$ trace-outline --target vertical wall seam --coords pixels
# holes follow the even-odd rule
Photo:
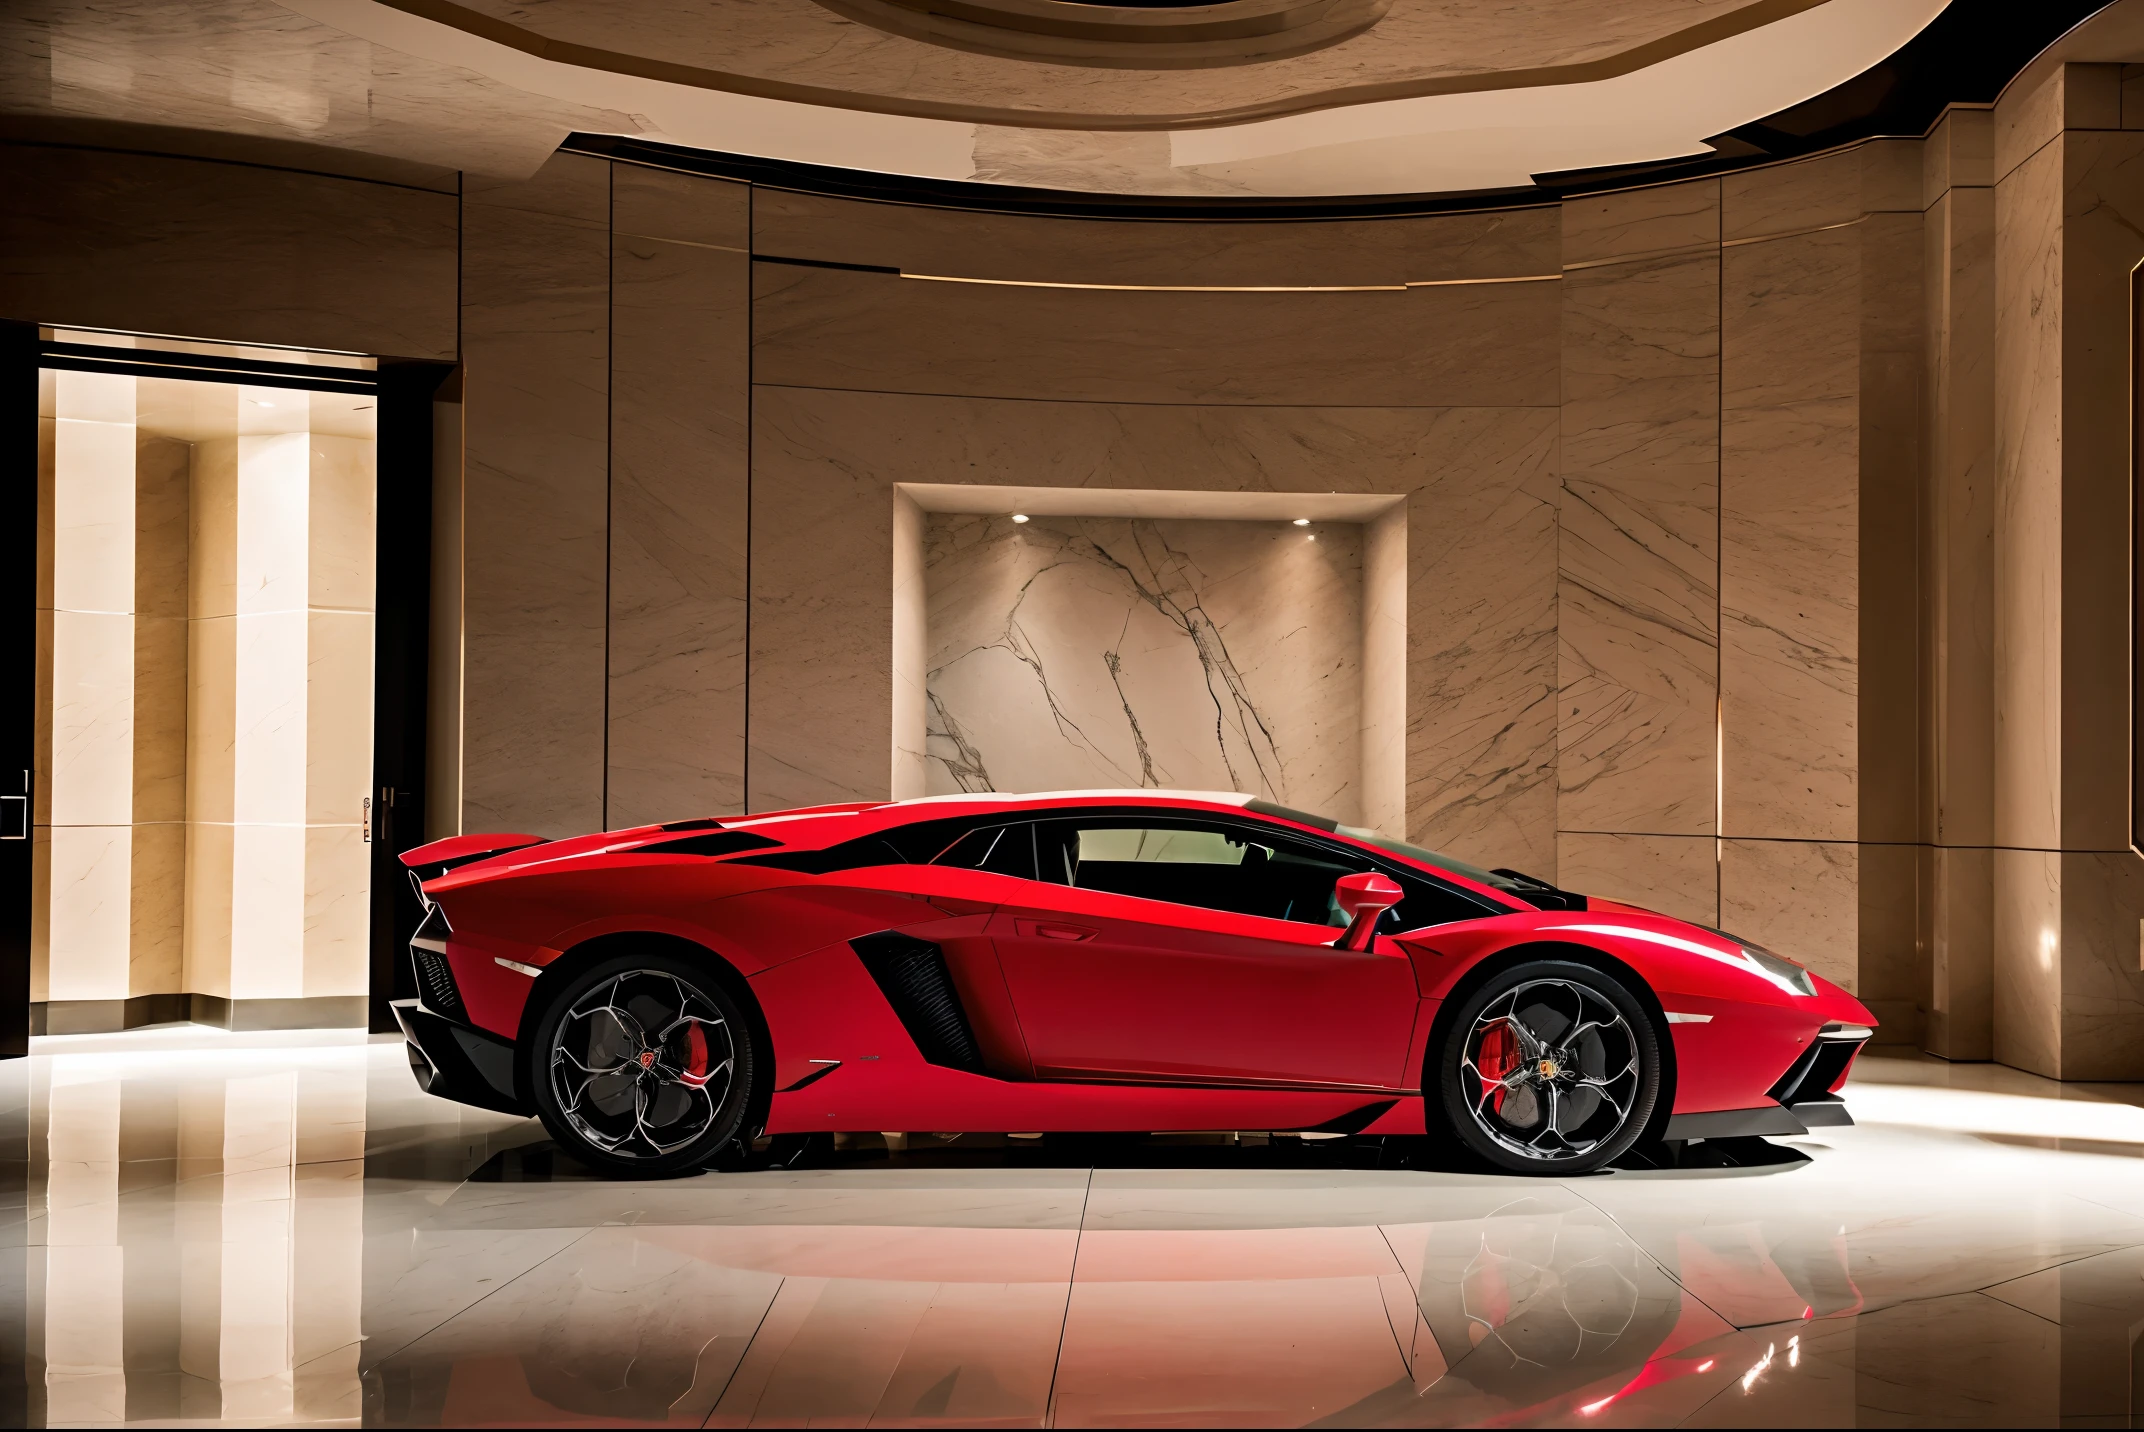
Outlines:
[[[1715,212],[1716,293],[1715,456],[1715,927],[1724,923],[1724,663],[1725,634],[1724,601],[1724,403],[1726,335],[1725,330],[1725,267],[1724,230],[1725,182],[1720,180]]]
[[[751,685],[754,660],[752,637],[753,601],[753,504],[756,468],[755,438],[756,394],[756,320],[755,316],[756,288],[752,266],[752,251],[756,237],[756,185],[746,185],[746,252],[744,324],[743,340],[746,346],[744,483],[746,496],[743,586],[744,624],[743,659],[743,710],[740,785],[742,811],[749,813],[754,809],[751,798]]]
[[[615,563],[614,510],[615,316],[615,164],[606,161],[605,312],[605,478],[602,699],[601,706],[601,769],[599,827],[610,828],[609,795],[611,723],[611,645],[614,616],[612,586]]]

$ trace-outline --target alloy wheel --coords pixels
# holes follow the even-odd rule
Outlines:
[[[723,1108],[736,1075],[735,1049],[729,1024],[713,1001],[673,974],[662,970],[628,970],[600,983],[583,995],[559,1020],[552,1045],[548,1075],[559,1113],[590,1146],[618,1159],[660,1159],[689,1146],[709,1133]]]
[[[1461,1051],[1459,1070],[1466,1107],[1478,1129],[1500,1148],[1520,1158],[1550,1165],[1581,1160],[1616,1137],[1628,1123],[1643,1082],[1639,1043],[1624,1015],[1600,993],[1568,979],[1541,979],[1519,984],[1481,1009]]]

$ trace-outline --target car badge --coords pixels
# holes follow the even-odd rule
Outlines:
[[[1544,1059],[1539,1062],[1538,1071],[1542,1077],[1552,1079],[1558,1076],[1560,1071],[1554,1060]]]
[[[642,1052],[639,1056],[639,1063],[644,1070],[652,1067],[656,1057],[654,1051],[649,1050]]]

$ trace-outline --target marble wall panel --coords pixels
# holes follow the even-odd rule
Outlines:
[[[891,413],[884,395],[821,395],[806,391],[760,388],[753,393],[751,620],[748,628],[750,673],[746,795],[751,810],[772,810],[839,801],[881,799],[889,795],[892,698],[893,483],[906,474],[884,462]]]
[[[2121,66],[2112,64],[2053,64],[2036,77],[2029,72],[2006,89],[1993,111],[1993,165],[1995,180],[2000,182],[2065,130],[2118,129],[2122,127]]]
[[[1926,575],[1930,600],[1932,838],[1941,845],[1990,844],[1993,818],[1993,610],[1995,422],[1995,196],[1992,188],[1955,187],[1928,210],[1925,229],[1928,326],[1927,482],[1931,548]]]
[[[2131,850],[2064,852],[2060,857],[2061,928],[2060,1077],[2073,1080],[2134,1080],[2144,1076],[2144,1053],[2135,1034],[2144,1021],[2144,872],[2144,860]]]
[[[1994,184],[1993,112],[1985,109],[1953,108],[1946,110],[1921,146],[1923,159],[1923,209],[1931,208],[1943,194],[1954,188],[1990,187]]]
[[[1998,183],[1995,192],[1995,265],[1994,680],[1993,840],[1998,845],[2035,849],[2055,849],[2061,843],[2062,606],[2062,319],[2064,307],[2062,248],[2062,151],[2056,146],[2041,148]]]
[[[584,156],[560,155],[521,185],[471,182],[464,206],[462,312],[464,348],[464,709],[462,829],[527,831],[555,836],[597,829],[603,820],[609,409],[610,165]]]
[[[1564,280],[1561,526],[1559,537],[1559,829],[1566,831],[1709,834],[1714,830],[1718,636],[1719,258],[1710,252],[1573,269]],[[1676,234],[1697,233],[1703,220],[1677,209]],[[1659,198],[1633,201],[1633,223],[1643,222]]]
[[[1557,834],[1559,886],[1589,895],[1619,901],[1710,926],[1719,922],[1719,842],[1710,837],[1611,834],[1564,831]]]
[[[752,247],[757,254],[895,268],[904,272],[1069,283],[1213,285],[1346,285],[1550,274],[1557,269],[1558,212],[1554,206],[1420,217],[1302,222],[1270,221],[1227,223],[1079,220],[956,211],[840,199],[764,188],[755,191]]]
[[[1839,842],[1857,837],[1859,233],[1834,229],[1733,247],[1724,253],[1721,448],[1721,806],[1724,834]]]
[[[1762,166],[1722,177],[1721,238],[1728,242],[1794,233],[1848,222],[1862,217],[1862,148],[1837,150],[1793,163]]]
[[[1929,954],[1920,916],[1920,891],[1928,882],[1934,855],[1926,847],[1909,843],[1863,843],[1856,846],[1854,881],[1858,897],[1855,949],[1855,992],[1880,1023],[1880,1042],[1918,1046],[1924,1041],[1924,992],[1929,986]]]
[[[1039,517],[1020,525],[1003,516],[932,515],[925,536],[928,793],[1139,787],[1243,791],[1355,824],[1361,818],[1362,532],[1358,523],[1322,523],[1309,532],[1288,523]]]
[[[1996,1061],[2048,1077],[2060,1077],[2062,1008],[2062,855],[2057,851],[1997,848],[1992,853],[1992,1051]]]
[[[1721,841],[1719,925],[1798,961],[1849,991],[1858,991],[1863,980],[1860,925],[1862,847],[1849,842],[1730,839]]]
[[[451,194],[276,168],[122,152],[11,144],[0,147],[0,187],[12,196],[0,223],[0,291],[8,318],[439,360],[455,357],[457,202]]]
[[[1562,206],[1562,264],[1567,268],[1593,265],[1605,260],[1650,257],[1716,246],[1720,238],[1720,188],[1717,179],[1567,199]]]
[[[310,825],[303,831],[301,901],[297,930],[302,946],[302,986],[295,994],[305,998],[365,996],[370,982],[370,853],[357,824]],[[273,990],[234,982],[241,998],[262,998],[282,994],[282,985]]]
[[[1407,509],[1406,820],[1408,838],[1467,859],[1556,878],[1558,637],[1557,413],[1538,410],[1454,410],[1432,414],[1406,465],[1411,488]]]
[[[181,992],[184,987],[184,943],[186,828],[182,821],[137,825],[131,832],[129,870],[131,912],[126,939],[127,977],[123,992],[124,997]]]
[[[1993,989],[1994,851],[1983,847],[1935,846],[1931,874],[1930,978],[1923,1017],[1923,1048],[1941,1057],[1956,1060],[1985,1060],[1993,1057]]]
[[[924,282],[878,273],[758,262],[754,275],[754,377],[763,384],[1086,401],[1387,406],[1554,406],[1557,401],[1557,282],[1547,281],[1332,293],[1146,292]]]
[[[2123,850],[2131,841],[2129,792],[2108,774],[2126,769],[2132,741],[2130,635],[2121,614],[2131,609],[2133,537],[2130,522],[2132,484],[2132,273],[2144,256],[2144,133],[2066,133],[2063,142],[2060,483],[2061,845],[2067,849]]]
[[[610,550],[606,826],[618,827],[743,809],[745,803],[747,467],[750,263],[738,247],[746,238],[748,191],[742,186],[620,166],[615,172],[612,302]]]
[[[129,982],[129,946],[132,921],[131,830],[126,824],[61,825],[49,829],[49,889],[65,893],[51,902],[48,923],[49,956],[48,999],[66,1000],[123,998]]]
[[[619,163],[612,167],[612,220],[614,233],[741,251],[750,250],[754,192],[751,186],[691,174]]]
[[[1858,614],[1856,672],[1856,776],[1859,837],[1865,841],[1909,842],[1925,838],[1923,791],[1931,764],[1924,749],[1923,605],[1920,568],[1923,562],[1920,360],[1918,352],[1864,353],[1861,361],[1859,415]]]

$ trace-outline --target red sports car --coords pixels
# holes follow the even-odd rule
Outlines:
[[[540,1117],[562,1148],[600,1171],[649,1176],[701,1168],[759,1137],[835,1131],[1303,1131],[1448,1137],[1508,1172],[1562,1174],[1598,1168],[1644,1141],[1791,1133],[1850,1121],[1837,1093],[1872,1021],[1854,997],[1787,959],[1718,931],[1457,860],[1241,794],[1112,791],[942,797],[697,820],[548,842],[526,835],[460,835],[404,854],[426,911],[411,948],[420,998],[396,1004],[419,1082],[442,1097]]]

